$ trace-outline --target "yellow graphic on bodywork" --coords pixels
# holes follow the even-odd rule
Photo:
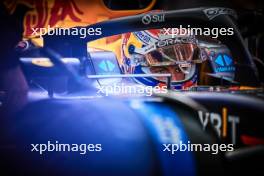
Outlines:
[[[65,28],[69,28],[79,26],[87,26],[99,22],[104,21],[115,18],[143,13],[151,10],[156,2],[156,0],[152,0],[150,4],[146,8],[137,10],[112,10],[106,7],[103,0],[5,0],[4,2],[8,10],[13,13],[19,4],[25,5],[31,9],[26,14],[24,18],[24,34],[23,32],[24,39],[31,39],[32,42],[38,46],[43,46],[43,39],[37,35],[33,35],[36,28],[48,28],[48,26],[52,27]],[[97,44],[93,43],[93,47],[94,46],[102,48],[102,44],[107,48],[109,47],[107,46],[113,44],[113,46],[108,46],[114,50],[116,44],[118,40],[114,40],[113,43],[111,41],[105,41],[101,40]]]
[[[47,58],[35,58],[37,59],[33,59],[32,62],[33,65],[44,67],[53,67],[53,63]]]

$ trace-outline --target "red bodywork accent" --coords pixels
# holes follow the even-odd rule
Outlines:
[[[243,144],[248,145],[257,145],[264,144],[264,139],[262,138],[254,137],[246,135],[241,135],[241,142],[242,140]]]

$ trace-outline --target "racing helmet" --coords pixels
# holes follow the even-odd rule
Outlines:
[[[197,44],[196,37],[188,34],[182,35],[174,35],[169,29],[163,28],[165,29],[154,29],[127,33],[122,35],[122,50],[121,55],[122,59],[121,68],[125,74],[159,74],[166,73],[171,74],[171,87],[175,89],[186,89],[193,86],[197,85],[197,68],[196,63],[201,61],[203,57]],[[149,86],[158,86],[163,85],[167,82],[165,77],[145,77],[143,78],[134,78],[136,82]]]

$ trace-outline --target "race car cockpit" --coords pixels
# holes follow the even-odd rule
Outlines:
[[[78,58],[80,64],[78,72],[88,75],[94,79],[99,78],[103,79],[104,75],[114,75],[129,74],[128,77],[135,77],[135,82],[149,86],[158,86],[171,83],[167,86],[176,89],[188,89],[191,87],[199,86],[232,85],[255,86],[259,84],[256,67],[248,50],[242,41],[243,40],[237,28],[232,19],[236,17],[235,13],[231,9],[217,8],[199,8],[186,11],[156,11],[141,15],[111,20],[91,25],[84,29],[88,30],[92,28],[101,30],[101,35],[88,35],[85,39],[80,35],[60,35],[44,36],[44,48],[55,49],[62,57],[69,58]],[[207,29],[207,37],[202,33],[195,35],[188,33],[184,35],[177,35],[171,31],[176,29],[187,30],[187,33],[190,28],[187,24],[193,19],[191,28]],[[209,36],[216,33],[212,31],[208,34],[208,30],[211,26],[213,29],[218,28],[229,31],[231,35],[221,35],[217,34],[218,38]],[[171,74],[171,76],[160,76],[154,77],[148,74]],[[25,57],[21,61],[27,62]],[[106,40],[109,43],[101,43]],[[34,63],[36,62],[30,61],[28,63]],[[118,76],[114,76],[116,81]],[[99,61],[101,57],[102,62]]]

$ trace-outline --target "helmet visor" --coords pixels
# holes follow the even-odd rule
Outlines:
[[[197,47],[196,45],[189,43],[185,44],[176,44],[171,46],[167,46],[162,48],[158,48],[154,51],[152,51],[146,54],[145,55],[146,62],[148,66],[164,66],[181,65],[185,65],[187,66],[191,64],[192,60],[194,60],[194,54]]]

